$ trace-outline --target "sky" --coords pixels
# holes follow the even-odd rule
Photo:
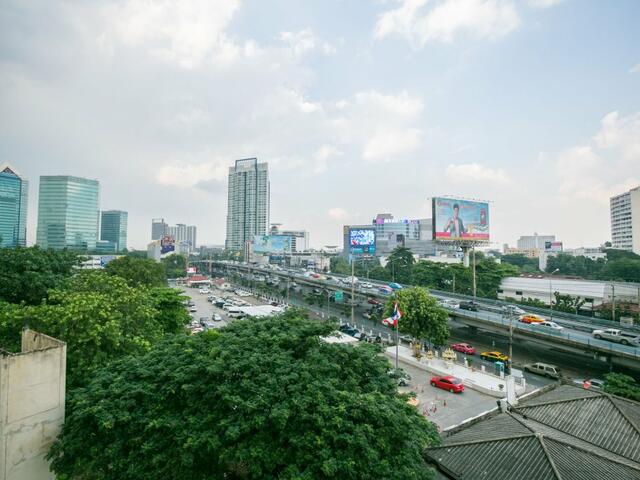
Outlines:
[[[431,197],[449,195],[490,201],[492,245],[514,244],[520,235],[553,234],[567,246],[597,246],[610,238],[609,197],[640,184],[640,2],[633,0],[308,0],[82,0],[3,0],[0,4],[0,162],[7,161],[30,180],[28,242],[35,242],[39,175],[73,175],[100,180],[102,208],[129,211],[129,246],[143,249],[150,240],[152,218],[198,226],[198,244],[224,244],[228,168],[238,158],[255,157],[270,164],[271,220],[289,229],[308,229],[312,246],[341,245],[342,224],[370,222],[377,213],[390,212],[398,218],[429,218]]]

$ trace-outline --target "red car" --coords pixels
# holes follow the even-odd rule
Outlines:
[[[374,305],[379,305],[381,304],[378,300],[374,298],[370,298],[369,300],[368,298],[368,303]]]
[[[468,344],[464,343],[456,343],[458,344],[454,344],[450,347],[455,351],[460,352],[469,355],[474,355],[476,352],[475,348]]]
[[[436,376],[432,377],[430,382],[432,386],[446,390],[452,393],[461,393],[465,390],[461,380],[453,376]]]

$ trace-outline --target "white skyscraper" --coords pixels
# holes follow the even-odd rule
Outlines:
[[[228,187],[228,206],[226,239],[225,248],[232,250],[243,250],[246,242],[252,240],[254,235],[266,235],[269,218],[269,198],[270,200],[268,173],[268,163],[258,163],[257,158],[236,160],[235,166],[229,168]]]
[[[190,226],[183,224],[177,224],[173,226],[167,226],[167,234],[172,236],[176,243],[179,244],[184,242],[189,244],[189,251],[193,251],[196,247],[196,226]]]
[[[640,186],[627,192],[610,198],[611,230],[611,239],[613,248],[632,251],[637,254],[640,254]]]

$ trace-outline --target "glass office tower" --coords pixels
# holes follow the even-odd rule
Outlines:
[[[41,176],[39,190],[37,238],[36,243],[43,248],[61,249],[66,248],[82,251],[95,250],[98,238],[99,216],[99,181],[70,176]]]
[[[25,178],[18,174],[14,168],[6,162],[0,165],[0,247],[9,247],[26,246],[26,233],[28,190],[28,182]]]
[[[124,251],[127,246],[127,229],[128,213],[124,211],[114,210],[110,210],[101,212],[101,229],[100,240],[111,242],[116,253]]]

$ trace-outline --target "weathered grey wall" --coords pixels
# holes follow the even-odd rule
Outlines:
[[[44,458],[51,444],[59,433],[64,421],[66,362],[66,345],[62,342],[42,334],[29,330],[24,330],[22,338],[22,353],[13,355],[0,355],[0,480],[46,480],[56,478],[49,472],[48,463]]]

